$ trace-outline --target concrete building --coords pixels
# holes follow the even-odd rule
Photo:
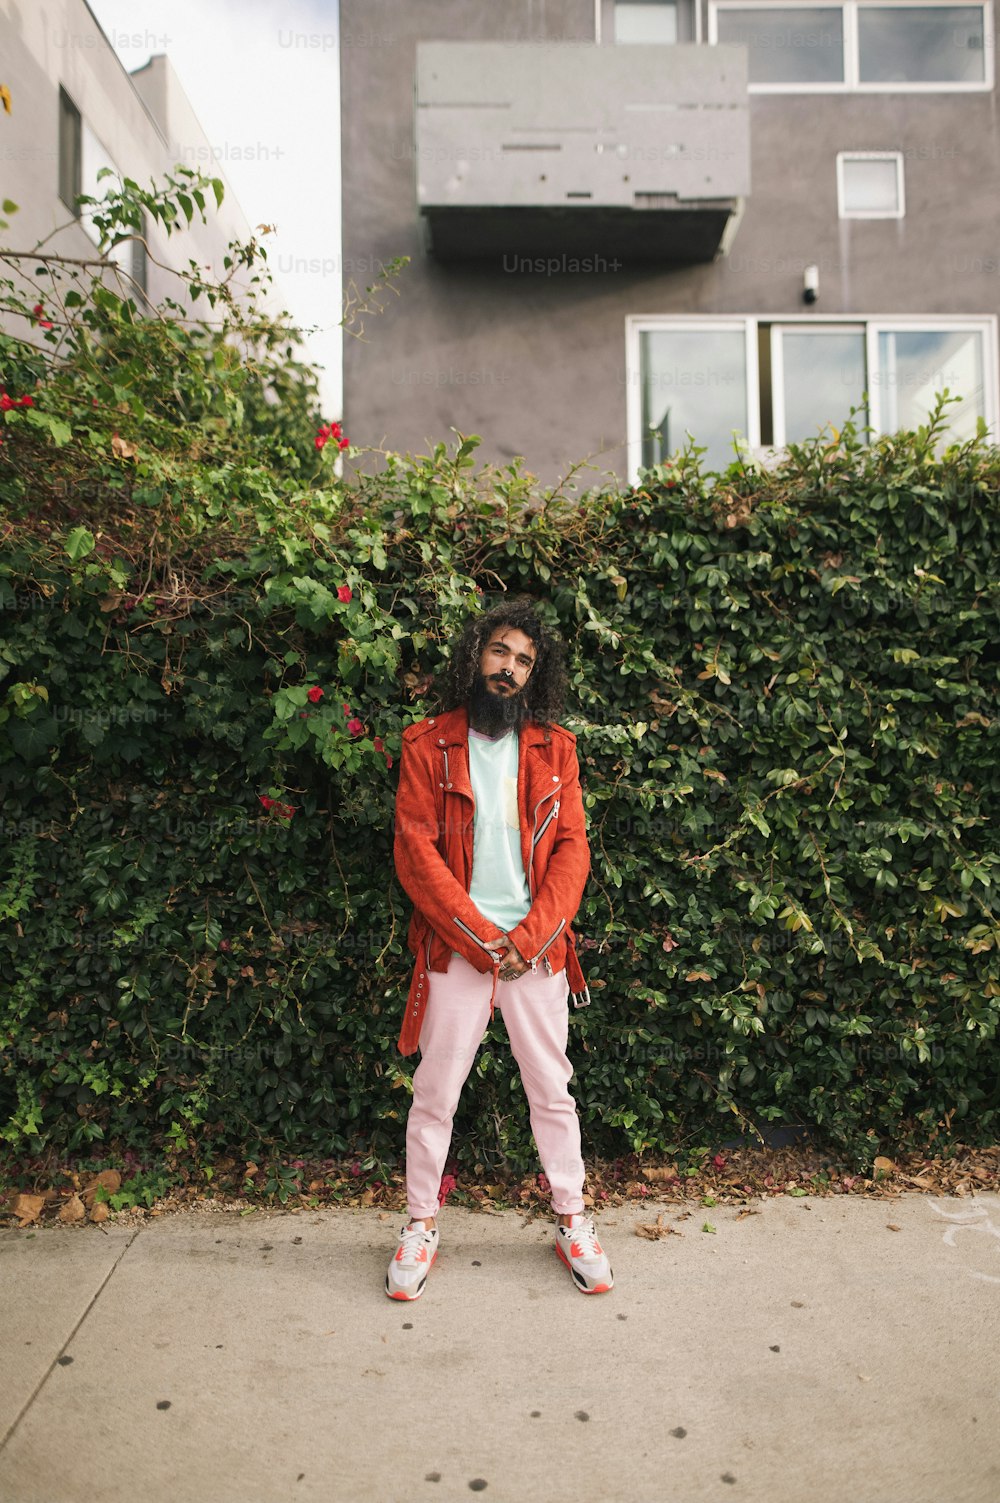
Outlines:
[[[45,251],[76,257],[94,257],[96,236],[74,205],[79,193],[102,198],[113,180],[97,175],[106,166],[147,186],[181,164],[224,179],[211,148],[165,55],[155,55],[134,72],[127,71],[84,0],[0,0],[0,55],[4,82],[10,93],[10,113],[0,114],[3,171],[2,196],[20,206],[0,235],[3,245],[22,252],[45,241]],[[191,258],[219,272],[228,241],[249,238],[250,228],[228,184],[222,206],[202,225],[196,217],[191,226],[166,238],[157,225],[147,225],[148,258],[138,241],[121,247],[114,257],[154,303],[179,291],[176,279],[165,268],[184,269]],[[139,56],[148,53],[164,40],[140,32],[128,40]]]
[[[547,485],[582,460],[625,480],[683,447],[690,433],[714,466],[732,459],[734,438],[755,450],[792,442],[845,419],[853,405],[879,433],[919,423],[942,387],[961,398],[949,411],[956,435],[973,434],[980,417],[998,433],[997,318],[1000,311],[1000,132],[994,98],[993,4],[901,0],[341,0],[343,283],[363,288],[393,256],[411,257],[381,315],[344,346],[345,424],[355,442],[421,452],[455,430],[483,435],[482,457],[504,463],[517,453]]]

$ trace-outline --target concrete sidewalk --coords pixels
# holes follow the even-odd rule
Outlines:
[[[334,1499],[336,1503],[448,1503],[480,1492],[499,1503],[702,1503],[995,1503],[1000,1497],[1000,1200],[995,1196],[955,1198],[909,1195],[894,1201],[843,1197],[758,1200],[742,1218],[738,1207],[656,1206],[610,1210],[597,1221],[617,1278],[611,1294],[581,1296],[552,1249],[552,1222],[445,1208],[440,1253],[421,1300],[403,1304],[386,1299],[382,1280],[402,1216],[343,1209],[241,1217],[230,1212],[186,1212],[142,1225],[0,1231],[0,1322],[4,1353],[0,1399],[0,1498],[9,1503],[277,1503]],[[634,1233],[658,1214],[680,1233],[653,1242]]]

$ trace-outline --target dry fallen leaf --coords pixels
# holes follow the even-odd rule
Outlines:
[[[894,1161],[884,1156],[877,1156],[874,1160],[874,1169],[889,1172],[895,1169]]]
[[[117,1193],[121,1185],[121,1175],[119,1171],[112,1169],[102,1171],[89,1180],[83,1192],[83,1198],[88,1209],[93,1205],[98,1188],[102,1187],[110,1194]]]
[[[901,1230],[901,1226],[894,1224],[890,1223],[885,1225],[887,1225],[887,1229],[897,1232]]]
[[[11,1206],[11,1213],[19,1218],[19,1227],[26,1227],[38,1219],[47,1199],[44,1195],[30,1194],[17,1194]]]
[[[640,1171],[644,1178],[650,1183],[664,1183],[679,1177],[675,1168],[671,1163],[663,1166],[644,1168]]]
[[[80,1197],[74,1194],[66,1202],[59,1211],[58,1216],[59,1221],[65,1224],[76,1223],[83,1220],[86,1214],[84,1205]]]
[[[92,1223],[102,1223],[108,1219],[109,1213],[109,1207],[105,1201],[94,1203],[89,1214],[89,1218]]]
[[[112,436],[111,444],[112,450],[115,456],[123,459],[135,458],[137,453],[136,447],[127,441],[121,438],[116,431]]]
[[[637,1224],[634,1228],[635,1235],[651,1240],[659,1240],[670,1235],[684,1236],[675,1228],[664,1224],[664,1213],[660,1213],[655,1224]]]

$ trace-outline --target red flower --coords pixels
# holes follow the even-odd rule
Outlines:
[[[442,1206],[450,1193],[456,1188],[456,1180],[454,1176],[449,1174],[444,1174],[441,1179],[438,1195],[439,1206]]]
[[[350,586],[346,585],[340,585],[337,590],[338,600],[342,603],[348,603],[351,601],[353,592]]]
[[[385,749],[383,739],[379,736],[375,736],[373,743],[376,752],[382,753],[385,758],[387,769],[391,769],[393,762],[392,756]]]
[[[290,806],[264,795],[259,795],[259,800],[265,810],[269,812],[273,809],[280,818],[290,819],[296,811],[295,806]]]
[[[324,697],[324,692],[322,688],[318,686],[313,686],[308,691],[308,699],[314,704],[319,702]]]
[[[5,390],[0,390],[0,410],[7,411],[18,408],[33,406],[33,398],[29,395],[18,398],[13,398],[9,396]]]
[[[348,447],[348,440],[344,436],[340,423],[334,422],[328,425],[324,424],[320,428],[314,440],[317,449],[321,450],[329,440],[333,439],[341,450]]]
[[[356,717],[348,721],[347,729],[354,739],[363,734],[364,728],[362,721]]]
[[[723,1155],[718,1154],[713,1157],[712,1162],[713,1166],[718,1170],[723,1169],[726,1165],[727,1160]]]
[[[44,305],[40,302],[33,307],[33,312],[40,326],[45,329],[53,329],[53,323],[44,318]]]
[[[352,713],[350,706],[346,703],[343,703],[342,708],[345,716],[350,717]]]

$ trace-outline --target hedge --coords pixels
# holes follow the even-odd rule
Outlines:
[[[338,429],[321,421],[312,373],[295,363],[294,333],[233,296],[197,319],[178,305],[146,317],[134,289],[91,282],[49,259],[30,290],[8,281],[6,314],[52,323],[46,347],[14,329],[0,337],[6,393],[0,465],[0,835],[0,1139],[13,1154],[124,1149],[378,1155],[399,1162],[413,1067],[395,1048],[408,978],[407,902],[391,871],[393,796],[402,729],[433,706],[433,677],[468,612],[525,593],[565,639],[594,865],[577,924],[593,1005],[572,1014],[570,1050],[588,1154],[681,1154],[692,1145],[799,1124],[861,1165],[890,1148],[996,1142],[999,1124],[997,907],[998,451],[984,439],[946,447],[947,400],[919,431],[871,440],[857,421],[797,446],[773,469],[740,455],[724,474],[703,474],[696,446],[627,487],[545,488],[518,461],[476,467],[476,435],[337,475]],[[499,1017],[489,1028],[455,1119],[458,1160],[535,1164],[523,1093]],[[138,188],[109,191],[108,224],[121,226]],[[232,260],[260,277],[264,251],[253,243]],[[177,202],[176,181],[142,205]]]

